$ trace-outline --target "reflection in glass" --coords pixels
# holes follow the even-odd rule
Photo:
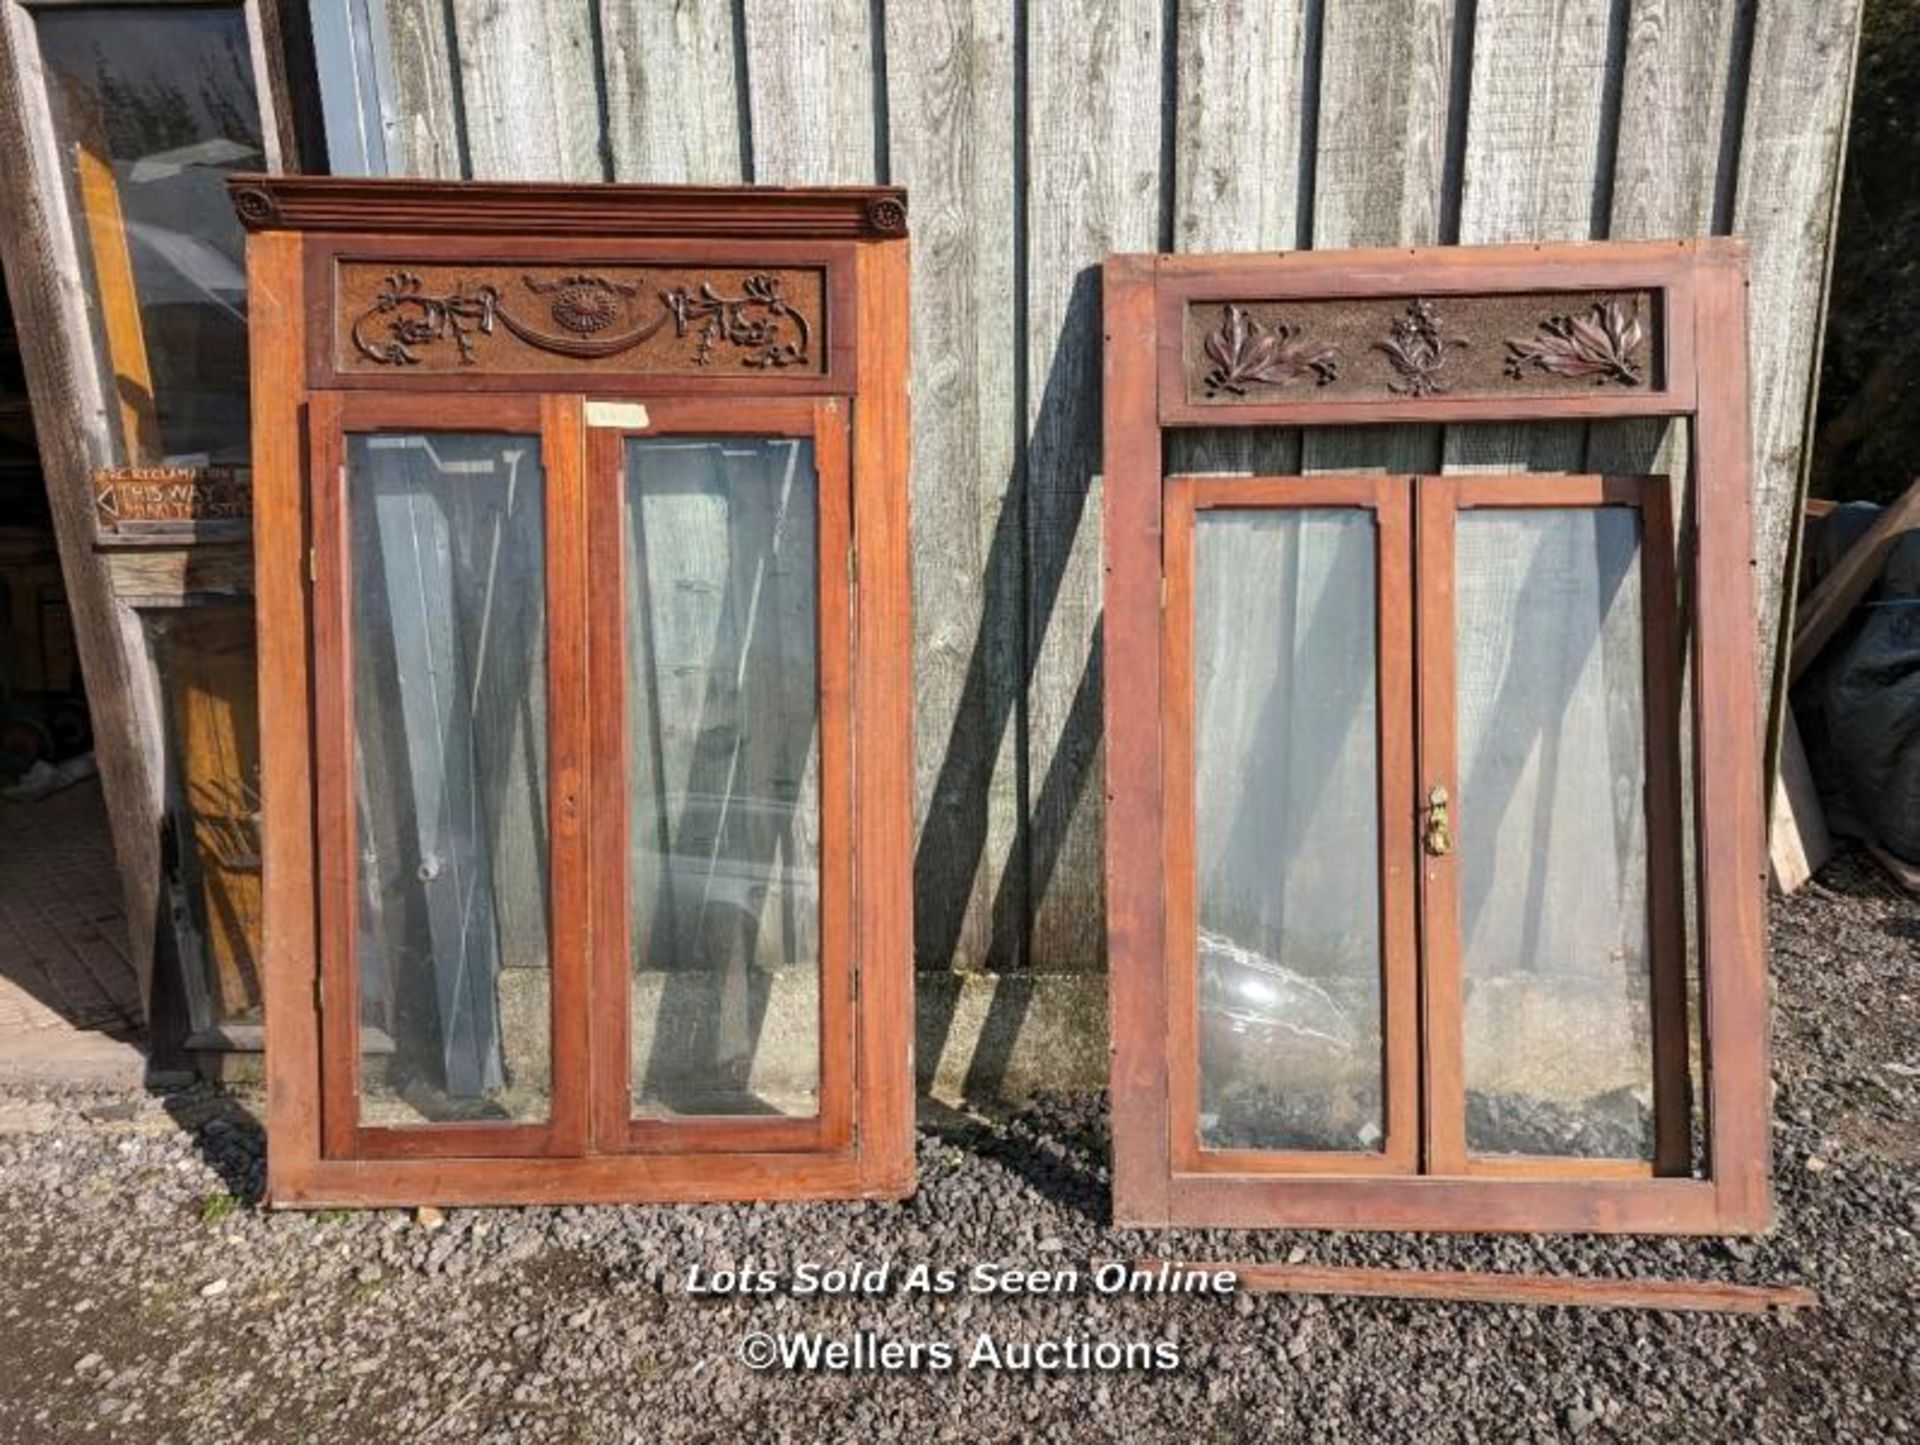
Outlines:
[[[1653,1149],[1652,1055],[1644,796],[1646,788],[1638,515],[1631,508],[1463,510],[1456,523],[1456,615],[1459,796],[1455,812],[1460,886],[1468,1146],[1474,1152],[1647,1160]]]
[[[259,734],[257,673],[253,610],[242,602],[152,610],[146,615],[165,707],[165,731],[168,744],[168,806],[174,829],[173,869],[180,895],[175,927],[181,932],[188,1006],[196,1031],[223,1025],[260,1025],[264,1008],[259,969],[262,881],[259,835]]]
[[[1379,1151],[1384,1146],[1375,590],[1376,530],[1369,512],[1344,509],[1207,509],[1195,521],[1194,644],[1195,843],[1201,1145],[1218,1149]]]
[[[672,436],[629,439],[626,452],[626,644],[631,941],[631,1102],[635,1116],[816,1114],[819,1096],[820,862],[816,478],[810,441]]]
[[[434,434],[351,436],[347,447],[358,844],[358,932],[362,1122],[384,1125],[462,1119],[540,1120],[549,1112],[550,1053],[547,884],[544,478],[536,436]]]
[[[38,9],[36,21],[59,151],[108,374],[109,395],[117,405],[127,465],[246,463],[249,446],[244,236],[222,184],[227,172],[263,169],[265,157],[245,19],[240,7],[85,6]]]

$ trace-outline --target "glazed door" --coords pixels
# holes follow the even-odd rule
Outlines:
[[[319,394],[313,399],[313,599],[323,1148],[337,1158],[476,1157],[577,1153],[585,1139],[586,729],[583,501],[577,424],[565,398]]]
[[[1172,477],[1165,482],[1163,655],[1170,1142],[1174,1170],[1199,1175],[1639,1176],[1688,1170],[1687,1009],[1679,852],[1679,661],[1666,481],[1657,477]]]
[[[1411,1172],[1418,1160],[1417,998],[1412,817],[1404,802],[1412,790],[1411,500],[1403,478],[1227,479],[1175,477],[1166,483],[1163,761],[1166,804],[1170,1083],[1174,1168],[1215,1173]]]
[[[681,401],[588,403],[595,741],[595,1143],[601,1150],[815,1152],[845,1147],[852,1135],[853,1045],[848,409],[844,400]]]
[[[1689,1167],[1687,1025],[1678,759],[1680,674],[1668,485],[1663,477],[1459,476],[1419,478],[1418,526],[1421,868],[1427,1022],[1427,1159],[1430,1172],[1523,1177],[1684,1175]]]
[[[845,1152],[853,1139],[851,592],[847,403],[842,399],[595,401],[576,396],[412,397],[323,393],[315,398],[314,573],[324,1149],[336,1159],[575,1157],[596,1153],[764,1156]]]

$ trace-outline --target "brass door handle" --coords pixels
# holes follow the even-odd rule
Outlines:
[[[1435,785],[1429,794],[1424,840],[1425,851],[1434,856],[1444,856],[1452,851],[1453,844],[1449,823],[1449,793],[1443,785]]]

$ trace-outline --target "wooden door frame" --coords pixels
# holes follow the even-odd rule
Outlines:
[[[1458,900],[1458,848],[1440,857],[1421,850],[1424,1143],[1428,1172],[1451,1177],[1621,1179],[1685,1176],[1691,1164],[1686,962],[1682,880],[1678,618],[1668,478],[1647,476],[1448,474],[1409,478],[1417,494],[1418,682],[1420,773],[1413,806],[1435,786],[1445,787],[1456,807],[1465,802],[1458,768],[1454,531],[1460,512],[1477,508],[1626,508],[1638,515],[1642,658],[1649,971],[1655,1125],[1654,1156],[1648,1161],[1569,1157],[1473,1155],[1466,1146],[1463,971]]]
[[[137,608],[115,594],[111,560],[97,551],[93,472],[116,462],[119,444],[117,413],[102,385],[103,366],[87,297],[73,279],[83,275],[48,98],[34,16],[38,12],[75,8],[80,0],[0,0],[0,175],[0,258],[15,317],[62,572],[82,669],[128,925],[130,953],[150,1023],[155,1006],[155,953],[168,951],[163,855],[165,727],[156,699],[152,660]],[[302,0],[235,0],[247,23],[269,169],[280,171],[325,164],[311,103],[315,87]],[[194,0],[140,0],[160,8]]]
[[[1115,1220],[1127,1225],[1605,1232],[1749,1233],[1770,1222],[1768,1044],[1759,704],[1754,672],[1745,248],[1718,240],[1204,257],[1114,255],[1105,263],[1105,656],[1108,804],[1107,888],[1110,961]],[[1166,876],[1167,800],[1158,782],[1165,757],[1162,580],[1165,432],[1171,428],[1574,419],[1663,416],[1689,425],[1692,476],[1694,801],[1707,1088],[1704,1178],[1579,1178],[1232,1176],[1180,1170],[1173,1154]],[[1509,345],[1510,376],[1458,390],[1429,368],[1323,398],[1306,368],[1271,367],[1256,383],[1203,395],[1196,378],[1218,362],[1189,341],[1190,307],[1275,311],[1301,299],[1348,304],[1433,300],[1471,316],[1484,299],[1624,290],[1652,297],[1642,362],[1622,362],[1610,385],[1564,386]],[[1461,338],[1498,356],[1513,333],[1503,328]]]
[[[1328,475],[1300,478],[1171,476],[1164,483],[1165,620],[1162,634],[1161,781],[1165,812],[1165,891],[1168,937],[1168,1083],[1173,1166],[1177,1172],[1213,1175],[1412,1174],[1420,1155],[1419,1017],[1413,815],[1392,800],[1410,795],[1414,786],[1413,713],[1413,522],[1409,490],[1401,477]],[[1195,932],[1194,665],[1193,598],[1195,514],[1218,509],[1281,511],[1302,508],[1338,508],[1367,512],[1374,523],[1378,801],[1384,1142],[1373,1152],[1215,1150],[1201,1147],[1197,1134],[1199,1058]]]
[[[836,1152],[852,1145],[855,1106],[852,822],[851,489],[849,471],[850,398],[780,400],[728,397],[650,399],[640,417],[589,429],[588,454],[592,549],[588,569],[595,797],[619,802],[592,809],[594,1055],[593,1136],[596,1151],[651,1154]],[[820,771],[819,1113],[799,1118],[756,1116],[640,1119],[630,1115],[631,938],[634,918],[628,892],[626,616],[625,442],[636,436],[734,435],[805,438],[814,448],[818,511],[816,557]]]
[[[343,1159],[563,1156],[580,1152],[586,1134],[587,886],[585,799],[588,772],[585,563],[587,518],[580,410],[566,398],[534,393],[468,396],[322,392],[313,397],[311,438],[314,742],[319,874],[322,1137],[326,1154]],[[359,1119],[361,1057],[357,914],[359,898],[352,607],[357,594],[352,565],[345,442],[348,435],[480,433],[525,435],[540,441],[543,462],[548,804],[548,951],[551,1082],[549,1118],[542,1122],[451,1121],[409,1126],[370,1126]]]
[[[908,536],[908,250],[903,193],[885,188],[793,190],[602,186],[484,185],[246,177],[231,186],[247,227],[253,325],[256,605],[260,637],[269,1201],[284,1207],[902,1197],[913,1185],[911,833],[912,821],[911,635]],[[546,1156],[476,1158],[407,1151],[404,1158],[337,1157],[323,1128],[322,1017],[341,1002],[319,997],[320,930],[338,926],[320,906],[323,865],[338,869],[338,845],[317,849],[316,747],[341,747],[340,698],[325,700],[332,741],[314,684],[318,648],[342,619],[324,617],[307,569],[328,521],[311,507],[310,451],[346,407],[363,416],[421,417],[457,403],[476,418],[499,417],[520,391],[541,395],[550,488],[557,473],[588,477],[587,398],[606,394],[676,424],[744,416],[736,373],[721,411],[681,375],[652,397],[645,376],[621,364],[530,378],[520,389],[459,398],[442,387],[410,389],[404,368],[357,381],[350,401],[312,385],[310,335],[341,324],[328,276],[308,264],[309,250],[361,229],[378,235],[389,256],[433,263],[443,239],[488,234],[510,238],[514,254],[556,267],[580,266],[579,235],[712,238],[716,253],[737,257],[763,239],[812,246],[828,271],[849,267],[852,305],[831,345],[851,348],[852,370],[763,402],[768,418],[803,410],[828,467],[841,446],[849,483],[852,568],[827,569],[848,592],[850,727],[851,962],[858,991],[852,1030],[853,1119],[845,1146],[795,1153],[733,1138],[710,1150],[595,1152],[586,1099],[555,1109],[555,1132],[575,1131]],[[606,850],[604,792],[589,773],[580,779],[582,848]],[[605,1012],[590,999],[555,1015],[556,1045],[590,1058],[590,1012]],[[595,689],[594,662],[614,635],[582,606],[583,634],[572,647]],[[591,563],[608,545],[604,525],[579,539],[576,585],[584,599]],[[556,916],[584,921],[590,945],[604,890]],[[851,429],[818,426],[819,416],[851,411]],[[581,723],[605,749],[605,717]],[[556,786],[553,807],[564,812],[574,789]],[[858,378],[849,404],[841,374]]]

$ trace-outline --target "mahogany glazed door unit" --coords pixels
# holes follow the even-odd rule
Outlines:
[[[912,1187],[904,199],[896,192],[452,185],[241,178],[234,202],[252,230],[263,735],[271,1197],[283,1205],[897,1196]]]
[[[1731,245],[1707,243],[1239,258],[1114,258],[1107,267],[1107,690],[1109,821],[1116,1217],[1135,1224],[1729,1232],[1763,1227],[1767,1216],[1764,962],[1759,924],[1762,855],[1747,537],[1743,258]],[[1184,472],[1161,464],[1165,428],[1426,421],[1453,424],[1620,417],[1684,419],[1690,466],[1676,474]],[[1664,427],[1646,422],[1590,440],[1587,453],[1657,460]]]

